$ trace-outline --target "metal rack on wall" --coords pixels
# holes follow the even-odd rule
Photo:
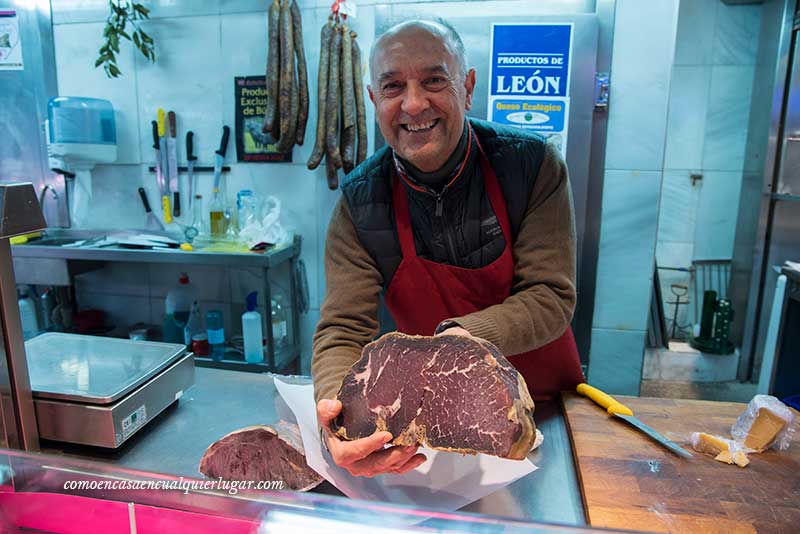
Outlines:
[[[269,306],[263,324],[266,343],[265,360],[260,363],[247,363],[242,355],[235,350],[227,350],[222,360],[204,356],[195,356],[196,366],[252,372],[299,372],[300,354],[299,314],[308,309],[308,293],[303,262],[299,258],[303,239],[296,235],[291,244],[272,248],[260,253],[224,253],[196,250],[189,252],[177,249],[135,250],[110,247],[106,248],[88,248],[39,245],[34,242],[13,248],[14,262],[64,261],[67,265],[64,271],[79,270],[80,264],[104,262],[166,263],[186,265],[213,265],[225,267],[261,268],[263,275],[263,284],[259,292],[267,303],[272,302],[274,275],[279,271],[288,278],[288,292],[287,299],[291,309],[288,342],[284,347],[277,347],[271,321],[269,317]],[[62,235],[75,234],[75,232],[48,230],[48,236],[57,239]]]

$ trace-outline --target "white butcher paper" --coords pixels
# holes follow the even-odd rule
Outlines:
[[[346,470],[336,465],[322,443],[316,420],[316,405],[313,394],[313,384],[290,384],[274,376],[274,382],[278,391],[296,417],[300,429],[308,465],[346,495],[355,499],[387,502],[395,504],[454,511],[505,487],[520,478],[538,469],[528,458],[521,460],[512,460],[484,454],[470,455],[428,449],[420,447],[419,451],[427,456],[427,461],[417,468],[405,474],[387,474],[370,478],[353,476]]]

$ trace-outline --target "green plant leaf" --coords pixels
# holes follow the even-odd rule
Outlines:
[[[109,0],[109,14],[103,31],[104,43],[98,51],[98,56],[95,62],[96,68],[102,65],[106,74],[110,78],[120,77],[121,72],[116,64],[116,54],[120,52],[120,37],[129,41],[150,61],[155,62],[154,41],[147,33],[143,31],[136,21],[142,18],[148,18],[150,10],[140,3],[126,0]],[[131,33],[125,31],[129,22],[134,29]]]

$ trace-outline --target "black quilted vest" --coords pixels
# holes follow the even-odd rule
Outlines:
[[[505,240],[485,190],[477,159],[477,147],[473,147],[468,164],[461,176],[438,198],[433,194],[415,190],[400,180],[400,184],[408,190],[409,211],[418,256],[429,260],[465,268],[480,268],[494,261],[504,250]],[[383,277],[384,289],[388,287],[402,257],[396,230],[392,198],[393,159],[391,149],[386,145],[351,172],[340,186],[361,243],[374,259]],[[545,141],[542,136],[528,131],[470,118],[470,123],[498,179],[506,202],[513,240],[517,234],[527,208],[532,189],[544,157]]]

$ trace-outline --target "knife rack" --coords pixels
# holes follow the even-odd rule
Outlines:
[[[196,166],[193,168],[193,172],[214,172],[214,166]],[[188,166],[178,166],[178,173],[188,173]],[[223,173],[230,172],[230,166],[224,166],[220,169]],[[149,172],[156,172],[155,166],[149,166],[148,168]]]

